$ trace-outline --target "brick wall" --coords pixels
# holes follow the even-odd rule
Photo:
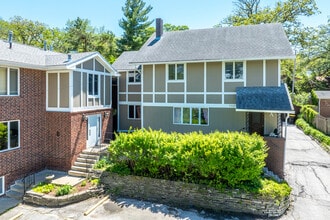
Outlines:
[[[44,138],[46,133],[45,96],[46,77],[44,71],[20,68],[20,96],[10,97],[0,97],[0,121],[15,120],[20,120],[20,148],[4,152],[0,152],[0,176],[5,176],[5,186],[6,188],[17,179],[24,177],[24,175],[30,172],[40,170],[45,167],[45,162],[44,158],[46,154],[45,147],[46,139]]]
[[[20,148],[4,152],[0,152],[0,176],[5,176],[5,190],[16,180],[22,178],[28,173],[39,171],[45,168],[60,170],[66,171],[70,169],[77,156],[82,150],[86,148],[86,142],[87,122],[82,120],[82,116],[83,112],[76,113],[60,112],[46,112],[46,75],[45,71],[21,68],[20,71],[20,96],[10,97],[0,96],[0,121],[16,120],[20,120]],[[106,139],[108,144],[109,133],[112,135],[112,118],[110,109],[85,112],[85,114],[101,114],[103,129],[102,141]],[[105,112],[109,112],[109,117],[104,117]]]
[[[330,99],[324,99],[320,100],[320,105],[319,107],[320,111],[320,115],[323,115],[321,116],[328,118],[326,117],[330,117]]]
[[[273,172],[281,178],[284,179],[284,169],[285,149],[285,139],[283,138],[268,137],[264,137],[264,139],[267,143],[268,148],[269,146],[268,155],[266,159],[266,164],[267,168]]]

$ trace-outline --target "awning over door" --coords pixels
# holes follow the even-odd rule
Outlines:
[[[274,86],[270,87],[238,87],[236,90],[236,111],[255,112],[262,112],[285,113],[294,113],[294,110],[288,90],[285,84],[283,84],[279,87]]]

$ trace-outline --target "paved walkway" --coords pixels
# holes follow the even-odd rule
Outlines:
[[[287,141],[285,171],[286,175],[285,178],[289,184],[293,188],[292,195],[292,206],[282,218],[281,216],[281,220],[292,220],[290,219],[299,220],[307,220],[314,219],[323,220],[330,219],[330,154],[324,150],[314,141],[310,137],[305,135],[302,131],[292,125],[288,127],[288,136]]]

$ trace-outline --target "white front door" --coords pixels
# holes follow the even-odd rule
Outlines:
[[[92,147],[100,144],[101,134],[101,115],[90,115],[92,116],[88,116],[88,136],[87,147]]]

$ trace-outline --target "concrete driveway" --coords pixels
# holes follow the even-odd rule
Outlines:
[[[324,150],[314,141],[309,137],[305,135],[302,131],[292,125],[288,127],[288,136],[287,141],[285,171],[286,175],[285,178],[293,189],[292,196],[292,205],[285,215],[280,218],[282,220],[292,219],[297,220],[307,220],[314,219],[323,220],[330,219],[330,154]]]
[[[330,219],[330,155],[323,150],[319,145],[294,126],[292,125],[288,127],[288,132],[285,170],[286,168],[286,179],[293,188],[292,197],[292,204],[288,211],[279,220],[309,220],[311,219],[324,220]],[[199,212],[195,210],[184,211],[180,209],[158,204],[128,199],[107,200],[85,217],[83,213],[102,199],[98,198],[93,198],[85,201],[60,208],[55,208],[37,207],[21,204],[0,216],[0,220],[5,219],[9,219],[17,215],[21,215],[16,219],[34,220],[37,219],[123,219],[140,219],[144,220],[155,219],[185,219],[189,220],[206,219],[224,219],[247,220],[257,219],[250,216],[240,215],[213,215],[203,211]]]

